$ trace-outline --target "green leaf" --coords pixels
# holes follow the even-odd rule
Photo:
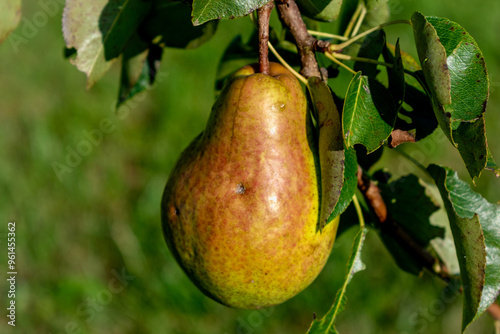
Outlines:
[[[334,209],[329,218],[327,222],[329,222],[339,215],[341,215],[347,208],[351,202],[357,188],[357,177],[358,167],[356,155],[356,152],[354,148],[349,148],[344,150],[345,160],[343,180],[343,184],[339,198]]]
[[[485,168],[494,172],[497,177],[500,177],[500,169],[498,165],[496,163],[489,149],[487,149],[487,164]]]
[[[430,165],[427,169],[434,179],[442,197],[449,219],[458,257],[463,287],[464,300],[463,311],[462,329],[465,330],[469,324],[480,316],[496,299],[500,291],[500,205],[490,203],[479,194],[473,191],[467,183],[461,180],[453,170],[435,165]]]
[[[393,226],[387,222],[380,224],[380,237],[400,268],[414,275],[419,275],[424,267],[422,263],[416,261],[415,257],[404,241],[395,234],[397,228],[400,228],[416,242],[420,246],[424,248],[428,246],[431,240],[438,237],[443,239],[445,230],[443,228],[436,226],[430,224],[430,216],[440,208],[426,195],[426,189],[415,175],[410,174],[389,183],[385,183],[380,179],[378,185],[390,216],[398,225]],[[379,172],[376,174],[380,175],[383,173]]]
[[[345,161],[340,116],[334,101],[329,87],[318,77],[312,77],[308,79],[308,88],[315,113],[317,121],[319,134],[318,143],[321,177],[321,205],[319,221],[322,229],[325,226],[339,199],[343,185],[344,177],[344,169]]]
[[[363,227],[359,231],[354,240],[349,260],[347,264],[347,270],[343,286],[338,291],[334,302],[331,308],[325,316],[319,320],[314,319],[307,333],[310,334],[318,334],[337,333],[334,324],[337,317],[344,309],[347,302],[346,292],[347,287],[355,273],[365,269],[365,266],[361,259],[361,252],[368,229]]]
[[[163,47],[170,47],[191,49],[200,46],[211,38],[215,33],[218,25],[218,21],[214,21],[198,26],[194,26],[191,22],[191,10],[189,6],[177,1],[155,1],[152,9],[144,21],[140,28],[141,35],[145,40],[150,41]]]
[[[388,0],[363,0],[363,2],[367,11],[362,23],[359,29],[358,34],[383,23],[389,21],[390,15],[390,11],[388,3]],[[344,1],[342,12],[340,15],[341,19],[340,28],[341,33],[343,34],[347,26],[350,19],[354,13],[359,2],[356,0]],[[369,36],[367,36],[348,46],[343,52],[344,53],[350,55],[356,55]]]
[[[131,37],[135,32],[151,7],[151,3],[139,0],[114,0],[110,1],[104,0],[67,0],[63,16],[63,33],[67,48],[74,48],[78,51],[76,58],[70,60],[78,69],[87,75],[87,87],[91,87],[110,67],[112,63],[121,53]]]
[[[0,43],[4,41],[8,36],[17,26],[21,17],[21,0],[3,0],[0,4]]]
[[[268,0],[193,0],[192,8],[192,21],[195,26],[199,25],[211,20],[218,19],[230,19],[247,15],[266,4],[270,1]]]
[[[342,5],[342,0],[296,0],[297,4],[302,14],[316,20],[327,22],[331,22],[337,19]]]
[[[432,24],[428,22],[424,16],[420,12],[415,12],[412,16],[411,20],[413,25],[415,41],[419,58],[427,83],[432,94],[436,99],[440,107],[451,103],[451,80],[449,70],[447,63],[446,50],[440,42],[436,30]]]
[[[383,50],[385,44],[385,40],[386,36],[383,30],[377,30],[368,35],[365,39],[358,52],[357,56],[361,58],[366,58],[376,60],[378,60]],[[361,71],[363,75],[370,77],[375,78],[378,72],[377,68],[377,64],[368,63],[366,62],[356,61],[353,67],[354,71]]]
[[[399,109],[398,119],[396,120],[395,129],[399,129],[407,132],[413,136],[416,142],[422,139],[434,132],[438,125],[431,101],[421,83],[413,76],[419,76],[418,74],[422,72],[419,64],[412,56],[405,52],[399,51],[401,63],[396,55],[396,45],[387,44],[384,50],[383,55],[386,62],[394,64],[394,69],[387,68],[389,83],[389,90],[396,101],[400,101],[400,97],[403,96],[403,102]],[[416,73],[413,75],[405,75],[400,71],[405,69]]]
[[[344,141],[347,148],[353,147],[356,143],[364,145],[369,153],[374,151],[381,146],[391,133],[393,129],[396,117],[395,106],[391,96],[383,85],[375,80],[362,75],[359,71],[353,78],[350,83],[347,91],[344,103],[342,124]]]
[[[154,82],[163,50],[159,46],[152,45],[147,50],[147,44],[138,38],[134,38],[128,45],[124,51],[122,63],[121,76],[117,108],[137,94],[149,88]]]
[[[420,13],[416,12],[412,17],[417,48],[430,95],[433,99],[433,105],[437,120],[445,133],[458,150],[461,155],[472,178],[478,177],[487,164],[487,148],[484,124],[484,114],[488,98],[489,81],[483,56],[474,39],[460,25],[445,18],[425,17]]]
[[[389,54],[387,47],[383,49],[387,52],[387,58],[392,58],[390,60],[393,65],[392,68],[387,67],[388,83],[388,89],[390,93],[391,93],[396,104],[396,110],[399,111],[404,101],[405,93],[405,78],[403,61],[400,49],[399,40],[398,38],[394,50],[394,56]]]

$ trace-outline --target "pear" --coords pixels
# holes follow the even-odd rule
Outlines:
[[[178,263],[195,285],[208,296],[225,305],[236,308],[253,309],[277,305],[289,299],[307,287],[317,276],[325,265],[335,239],[338,222],[337,218],[320,231],[318,223],[319,209],[319,185],[314,132],[308,110],[306,97],[298,80],[282,65],[271,62],[269,75],[258,73],[258,65],[248,65],[236,71],[227,82],[212,109],[206,128],[184,151],[171,173],[163,194],[162,205],[162,226],[167,245]]]

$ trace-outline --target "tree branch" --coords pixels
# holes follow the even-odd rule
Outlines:
[[[269,63],[268,52],[269,30],[269,21],[272,9],[274,8],[274,4],[271,0],[270,2],[263,6],[257,10],[258,18],[259,42],[259,69],[260,73],[269,74]]]
[[[294,37],[301,60],[302,66],[300,73],[307,78],[314,76],[321,77],[321,76],[315,56],[314,51],[317,46],[323,48],[324,48],[324,43],[318,43],[316,39],[308,33],[307,28],[300,14],[300,12],[294,0],[283,0],[279,1],[276,1],[281,18]]]
[[[362,193],[367,203],[371,208],[379,220],[381,231],[391,236],[417,260],[420,264],[445,281],[449,282],[450,276],[446,267],[443,265],[418,243],[404,230],[400,226],[390,215],[387,210],[387,207],[381,195],[381,190],[364,172],[362,168],[358,165],[358,188]],[[438,263],[439,267],[435,267]]]
[[[364,172],[360,166],[358,166],[358,187],[363,194],[366,201],[370,206],[379,220],[382,231],[392,236],[395,240],[399,241],[399,244],[404,247],[427,269],[447,283],[449,283],[451,277],[446,267],[440,263],[428,252],[419,245],[410,235],[406,233],[388,213],[379,188]],[[500,329],[500,305],[493,303],[486,310],[494,320]],[[440,267],[435,267],[437,263]]]

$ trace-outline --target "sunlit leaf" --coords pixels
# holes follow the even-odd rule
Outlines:
[[[365,269],[365,266],[361,259],[361,253],[368,228],[361,228],[354,240],[349,260],[347,264],[347,270],[343,285],[338,291],[334,302],[331,308],[323,318],[314,320],[311,325],[307,333],[310,334],[318,334],[337,333],[335,326],[335,322],[337,317],[344,309],[347,302],[346,292],[348,284],[349,284],[353,276],[358,272]]]
[[[343,184],[339,198],[335,207],[333,211],[328,219],[330,221],[345,211],[351,202],[357,188],[357,178],[358,166],[356,156],[356,152],[353,148],[349,148],[344,150],[345,160],[343,180]]]
[[[500,290],[500,205],[490,203],[479,194],[473,191],[467,183],[461,180],[453,170],[435,165],[430,165],[428,169],[440,191],[449,219],[457,253],[463,286],[464,301],[463,310],[462,329],[465,330],[469,324],[480,316],[496,299]]]
[[[442,129],[460,153],[472,178],[478,177],[486,166],[487,160],[487,148],[483,116],[485,111],[488,98],[489,83],[483,56],[474,39],[460,25],[445,18],[431,17],[425,17],[420,13],[416,12],[412,17],[417,48],[424,73],[428,91],[433,99],[433,105],[436,117]]]
[[[192,8],[192,21],[194,25],[199,25],[211,20],[218,19],[228,19],[245,16],[269,2],[268,0],[193,0]]]
[[[131,0],[67,0],[63,16],[63,33],[67,48],[74,48],[78,51],[76,58],[70,60],[78,69],[87,75],[87,87],[92,86],[109,68],[114,60],[119,56],[149,10],[151,5],[151,1]]]
[[[492,155],[490,150],[488,148],[487,153],[487,164],[485,168],[494,172],[497,177],[500,177],[500,169],[498,165],[496,163]]]
[[[362,75],[359,71],[352,79],[347,91],[344,103],[342,121],[344,141],[347,148],[352,147],[356,144],[360,144],[364,145],[369,153],[374,151],[381,146],[391,133],[395,122],[396,116],[395,106],[391,96],[385,87],[377,81]]]
[[[446,50],[440,42],[437,32],[433,25],[429,23],[421,13],[415,12],[412,17],[412,21],[415,37],[415,41],[419,58],[427,83],[432,94],[436,99],[439,106],[451,104],[451,80],[447,61]]]
[[[344,169],[345,161],[340,116],[329,87],[319,77],[311,77],[308,81],[308,90],[310,94],[317,121],[319,134],[318,144],[321,175],[321,195],[320,224],[322,228],[326,224],[334,209],[339,199],[343,185],[344,177]]]
[[[342,0],[297,0],[297,4],[302,14],[307,16],[313,19],[321,21],[330,22],[334,20],[338,17],[342,3]]]

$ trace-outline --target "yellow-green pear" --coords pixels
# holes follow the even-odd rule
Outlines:
[[[167,244],[178,263],[190,278],[206,295],[227,306],[248,309],[267,307],[286,301],[307,287],[317,276],[324,266],[333,245],[338,223],[338,217],[320,231],[318,222],[319,210],[319,185],[315,143],[305,95],[299,82],[287,69],[277,63],[270,63],[270,75],[258,73],[258,65],[245,66],[232,75],[214,104],[206,128],[183,153],[170,175],[162,198],[162,225]]]

